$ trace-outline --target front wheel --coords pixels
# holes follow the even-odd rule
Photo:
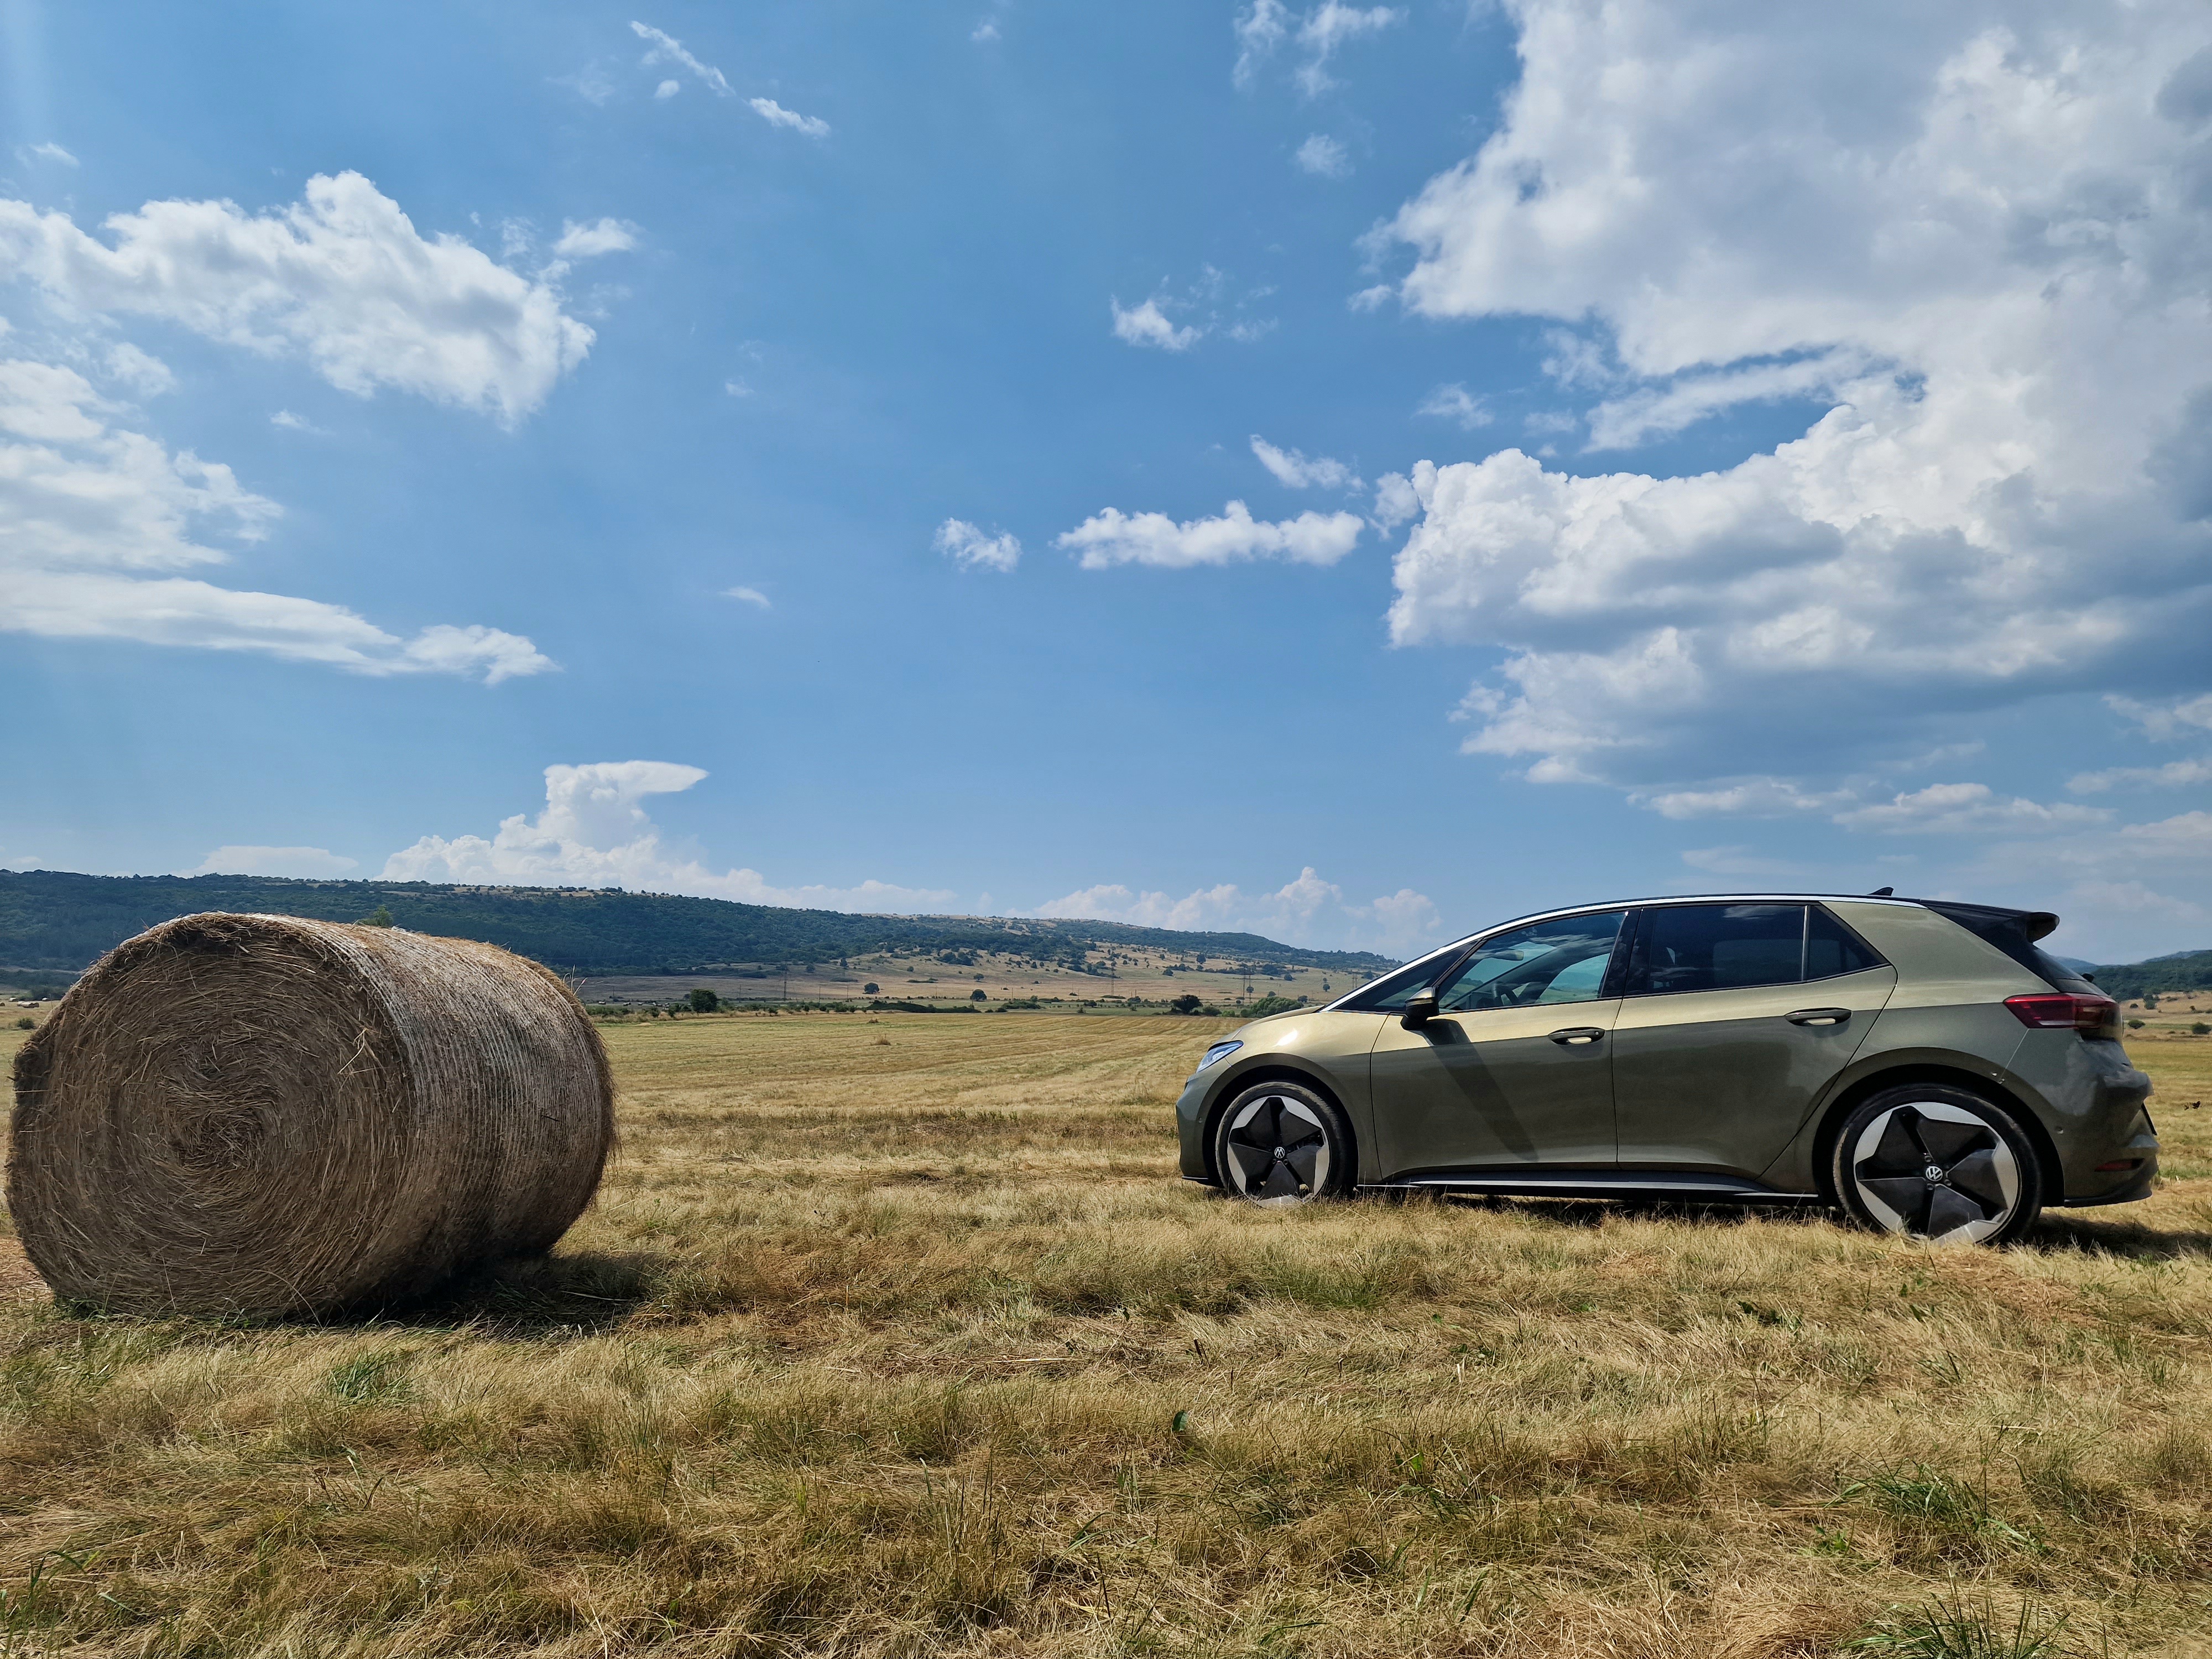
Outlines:
[[[1966,1090],[1938,1085],[1908,1085],[1881,1091],[1863,1103],[1847,1117],[1835,1143],[1830,1171],[1837,1196],[1855,1221],[1880,1231],[1936,1243],[2003,1244],[2017,1237],[2035,1221],[2042,1204],[2042,1171],[2032,1144],[2013,1112]]]
[[[1354,1172],[1349,1131],[1340,1112],[1316,1092],[1295,1083],[1268,1082],[1249,1088],[1236,1097],[1221,1115],[1216,1132],[1215,1162],[1225,1191],[1262,1205],[1288,1206],[1340,1194],[1350,1188]]]

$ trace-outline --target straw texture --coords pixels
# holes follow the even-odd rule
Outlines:
[[[26,1253],[58,1296],[125,1312],[320,1314],[398,1301],[426,1291],[471,1262],[550,1249],[592,1198],[612,1139],[612,1083],[598,1034],[571,991],[550,972],[493,946],[389,929],[272,916],[204,913],[165,923],[120,945],[85,976],[18,1054],[7,1197]]]

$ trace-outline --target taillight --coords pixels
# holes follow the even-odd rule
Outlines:
[[[2017,995],[2006,1000],[2004,1005],[2023,1024],[2034,1029],[2069,1029],[2091,1033],[2116,1035],[2118,1023],[2118,1006],[2108,997],[2051,993]]]

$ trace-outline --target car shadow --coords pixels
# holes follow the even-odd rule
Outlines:
[[[2106,1255],[2139,1260],[2171,1260],[2212,1256],[2212,1233],[2200,1231],[2163,1231],[2131,1219],[2098,1219],[2064,1212],[2046,1212],[2030,1231],[2011,1247],[2051,1254]]]

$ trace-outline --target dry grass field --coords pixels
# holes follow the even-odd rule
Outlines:
[[[70,1316],[0,1261],[0,1654],[310,1655],[2212,1655],[2212,1040],[2162,1036],[2134,1049],[2157,1076],[2171,1182],[2152,1203],[2105,1218],[2056,1218],[2008,1253],[1931,1252],[1804,1217],[1361,1201],[1284,1214],[1238,1209],[1176,1181],[1168,1106],[1212,1022],[1134,1018],[749,1016],[612,1026],[625,1143],[602,1200],[551,1259],[376,1324],[260,1327]]]

